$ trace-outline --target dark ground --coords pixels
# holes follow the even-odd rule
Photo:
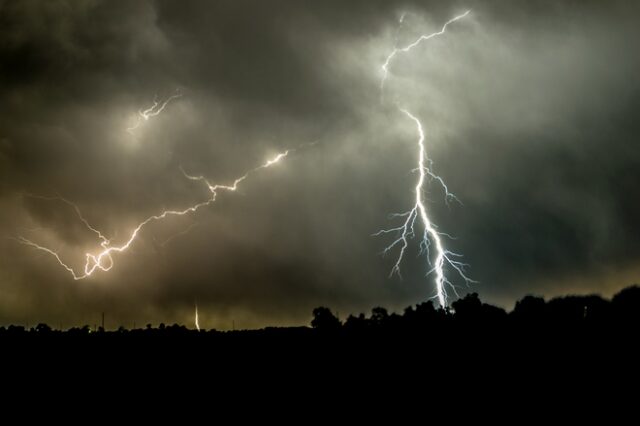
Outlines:
[[[329,414],[335,420],[344,411],[362,419],[391,413],[395,425],[431,411],[455,421],[475,410],[491,418],[510,409],[522,415],[544,416],[544,409],[589,413],[603,406],[604,399],[630,407],[637,397],[640,311],[640,287],[634,286],[621,291],[609,301],[596,296],[570,296],[549,301],[527,296],[510,312],[482,303],[475,293],[453,303],[450,310],[436,309],[430,302],[407,308],[403,314],[389,314],[382,308],[375,308],[370,316],[350,316],[343,324],[325,307],[313,311],[312,327],[273,328],[228,332],[191,330],[179,325],[143,329],[93,332],[87,327],[58,332],[43,324],[29,330],[13,326],[0,328],[0,360],[3,389],[22,403],[26,397],[78,406],[82,400],[92,407],[99,401],[109,401],[110,406],[147,413],[149,409],[156,415],[174,410],[217,415],[228,408],[236,419],[251,419],[253,415],[293,419],[298,425]],[[4,399],[6,408],[12,399]]]

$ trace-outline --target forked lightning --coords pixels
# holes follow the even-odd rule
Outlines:
[[[75,280],[82,280],[92,275],[95,271],[100,270],[105,272],[110,270],[114,264],[113,254],[125,252],[132,245],[144,227],[153,221],[159,221],[171,216],[181,216],[190,214],[215,202],[219,191],[235,192],[239,184],[257,171],[271,167],[279,162],[291,152],[288,150],[268,160],[262,165],[250,170],[240,177],[234,180],[233,184],[229,185],[212,184],[202,176],[195,177],[185,174],[190,180],[204,181],[210,192],[210,196],[205,200],[181,210],[166,210],[156,215],[150,216],[138,224],[130,234],[128,239],[121,245],[112,245],[111,242],[85,220],[77,206],[67,200],[63,200],[73,206],[78,215],[87,228],[96,234],[101,241],[101,250],[94,253],[85,253],[84,269],[77,271],[66,263],[57,252],[50,248],[38,244],[22,236],[17,238],[21,243],[50,254],[57,260],[59,264],[71,274]]]
[[[409,244],[409,239],[415,237],[415,223],[419,219],[423,229],[420,245],[420,253],[425,255],[430,268],[427,274],[435,274],[436,297],[442,307],[447,306],[448,298],[446,286],[456,289],[447,277],[446,272],[447,267],[452,267],[466,283],[474,282],[465,273],[466,264],[459,261],[461,255],[451,252],[444,247],[443,238],[446,234],[439,232],[429,217],[424,199],[425,183],[427,178],[437,181],[443,188],[445,195],[445,201],[453,200],[459,201],[454,194],[450,192],[443,179],[432,171],[432,163],[426,154],[424,129],[420,119],[406,109],[399,108],[400,112],[414,122],[418,133],[418,164],[417,171],[419,175],[415,190],[415,203],[411,210],[405,213],[393,215],[395,217],[402,217],[406,219],[401,226],[387,230],[380,231],[373,235],[396,233],[399,237],[384,250],[385,254],[397,246],[400,247],[398,257],[391,271],[391,275],[396,274],[400,277],[400,267]],[[382,67],[381,95],[385,88],[385,83],[389,75],[389,68],[397,54],[408,52],[423,42],[444,34],[449,25],[469,15],[470,11],[466,12],[453,18],[446,22],[440,31],[434,33],[422,35],[412,43],[402,48],[396,47],[387,57]],[[434,247],[433,262],[430,256],[430,247]]]

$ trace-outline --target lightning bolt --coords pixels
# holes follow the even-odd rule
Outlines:
[[[126,129],[129,133],[133,134],[133,131],[140,127],[143,123],[147,121],[151,118],[159,115],[167,106],[172,100],[179,98],[183,96],[181,93],[177,92],[175,94],[169,97],[162,102],[157,101],[157,96],[155,97],[152,105],[148,108],[143,110],[139,110],[137,119],[136,123],[132,126]]]
[[[423,42],[444,34],[448,26],[449,25],[457,21],[466,17],[472,11],[468,10],[466,12],[451,19],[444,24],[440,31],[429,34],[422,35],[413,42],[404,47],[395,47],[393,51],[388,55],[382,66],[383,75],[380,88],[382,92],[389,74],[389,67],[397,54],[409,52],[409,51]],[[399,24],[402,25],[404,21],[404,14],[403,14]]]
[[[433,172],[433,164],[426,154],[424,129],[420,119],[406,109],[399,107],[399,111],[415,124],[418,135],[418,166],[416,170],[419,176],[415,188],[415,202],[411,210],[404,213],[391,215],[394,217],[402,217],[406,219],[401,226],[386,230],[381,230],[373,235],[377,236],[392,233],[398,234],[397,239],[384,249],[383,254],[387,253],[396,247],[400,247],[397,259],[391,271],[390,276],[396,275],[401,276],[400,267],[409,244],[409,239],[414,238],[416,234],[415,227],[419,219],[423,229],[419,247],[419,254],[425,254],[430,268],[426,275],[435,274],[436,297],[442,307],[447,306],[448,296],[446,286],[451,287],[455,293],[455,288],[445,273],[447,267],[452,267],[467,284],[474,282],[465,274],[465,269],[468,265],[459,260],[462,256],[446,249],[443,243],[443,238],[449,234],[439,232],[429,217],[424,198],[425,186],[427,179],[434,180],[443,188],[446,202],[453,200],[459,202],[458,198],[450,191],[442,178]],[[389,68],[394,58],[400,53],[408,52],[423,42],[444,34],[449,25],[467,16],[471,11],[466,12],[451,19],[445,23],[440,31],[434,33],[422,35],[412,43],[402,48],[396,47],[387,57],[382,67],[383,73],[380,89],[382,95],[384,91],[384,86],[389,74]],[[435,250],[433,262],[431,258],[430,248]]]
[[[87,229],[93,233],[102,241],[100,246],[104,247],[108,246],[110,243],[109,239],[104,236],[99,230],[93,227],[83,215],[78,205],[63,197],[58,194],[52,197],[41,196],[27,193],[23,195],[30,198],[45,200],[46,201],[60,201],[66,204],[72,208],[78,217],[80,221],[84,224]]]
[[[455,289],[445,274],[445,266],[452,266],[467,283],[474,282],[465,275],[465,269],[468,265],[457,260],[461,256],[444,248],[442,237],[448,235],[437,231],[436,227],[429,218],[424,199],[425,183],[428,177],[435,179],[443,186],[447,197],[456,197],[448,191],[442,179],[434,173],[429,166],[430,162],[427,156],[424,142],[425,136],[422,124],[418,118],[405,109],[400,111],[415,123],[418,133],[418,169],[419,177],[415,189],[415,203],[410,211],[393,216],[406,217],[405,221],[401,226],[387,230],[381,230],[373,235],[377,236],[390,233],[399,233],[399,237],[383,250],[385,254],[395,247],[400,245],[400,251],[397,259],[391,271],[390,276],[396,274],[400,275],[400,267],[409,243],[409,239],[415,237],[415,222],[419,218],[424,229],[420,245],[420,253],[426,253],[427,260],[431,267],[427,274],[435,273],[435,281],[438,301],[443,307],[447,305],[447,295],[445,283]],[[432,243],[435,249],[435,259],[432,263],[429,257],[429,251]]]
[[[101,241],[100,245],[102,250],[95,253],[85,253],[85,264],[83,270],[77,271],[63,261],[60,255],[52,249],[38,244],[22,236],[15,238],[21,243],[52,255],[62,267],[68,271],[75,280],[82,280],[92,275],[95,271],[100,270],[106,272],[112,269],[114,262],[112,255],[124,252],[129,249],[145,226],[154,221],[159,221],[172,216],[182,216],[194,213],[200,209],[210,205],[215,202],[220,191],[235,192],[240,184],[250,176],[263,169],[269,168],[277,164],[294,150],[287,150],[266,161],[261,165],[252,169],[233,181],[232,185],[212,184],[202,176],[195,177],[186,174],[183,169],[183,173],[189,180],[201,181],[205,183],[210,192],[209,197],[203,201],[180,210],[166,210],[156,215],[152,215],[141,222],[133,229],[128,238],[123,244],[115,246],[99,231],[90,225],[82,215],[76,205],[59,197],[55,197],[73,206],[81,220],[89,230],[94,231]]]
[[[195,326],[198,331],[200,331],[199,319],[198,310],[197,304],[195,304],[195,316],[194,320]]]

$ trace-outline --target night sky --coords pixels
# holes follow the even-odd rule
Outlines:
[[[640,48],[640,4],[636,1],[393,1],[389,0],[67,1],[0,1],[0,324],[46,322],[64,327],[99,323],[103,311],[109,327],[178,322],[192,326],[196,303],[202,328],[232,328],[308,324],[313,307],[327,305],[343,317],[381,305],[396,311],[436,295],[425,256],[418,257],[419,239],[412,240],[402,265],[402,278],[388,277],[398,253],[381,254],[393,236],[372,236],[376,231],[402,224],[389,214],[410,210],[415,200],[417,128],[397,107],[409,108],[424,124],[426,149],[435,169],[462,203],[446,203],[442,189],[433,181],[426,186],[427,209],[438,229],[455,237],[444,242],[469,264],[468,275],[477,282],[468,287],[451,273],[460,294],[477,291],[483,300],[508,308],[527,293],[549,297],[570,293],[597,293],[606,296],[640,280],[640,203],[637,193],[640,176]],[[294,150],[278,164],[251,174],[235,192],[219,192],[216,202],[189,215],[149,223],[126,252],[113,255],[113,269],[76,281],[50,254],[19,243],[20,236],[56,251],[65,263],[82,271],[86,253],[100,252],[100,242],[62,197],[76,204],[85,219],[118,246],[142,220],[168,209],[184,209],[211,196],[203,182],[186,179],[182,171],[225,185],[284,150]],[[406,46],[421,35],[439,31],[447,20],[470,9],[471,13],[439,36],[394,59],[381,96],[382,65],[395,46]],[[140,118],[139,111],[179,93],[161,113],[127,132]]]

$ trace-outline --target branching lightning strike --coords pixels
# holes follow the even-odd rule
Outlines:
[[[263,164],[250,170],[240,177],[234,180],[232,185],[212,184],[202,176],[190,176],[183,172],[188,179],[205,182],[210,192],[210,196],[205,200],[181,210],[166,210],[159,214],[151,216],[139,223],[131,233],[128,239],[122,244],[117,246],[111,245],[111,241],[91,225],[82,215],[79,208],[68,200],[58,197],[57,198],[73,206],[80,219],[90,231],[94,232],[101,241],[100,245],[102,250],[95,253],[85,253],[85,264],[83,270],[78,272],[62,260],[59,254],[50,248],[38,244],[22,236],[16,238],[19,242],[50,254],[57,260],[59,264],[69,272],[75,280],[82,280],[92,275],[97,270],[108,272],[114,265],[112,254],[125,252],[133,244],[141,231],[147,224],[164,219],[170,216],[181,216],[193,213],[202,208],[208,206],[216,201],[219,191],[235,192],[240,183],[259,170],[268,168],[278,163],[293,150],[288,150],[268,160]]]
[[[445,273],[447,267],[453,268],[466,283],[474,282],[465,273],[466,264],[458,260],[462,256],[446,249],[443,243],[443,237],[448,235],[438,231],[428,215],[424,200],[425,184],[427,178],[437,181],[443,188],[445,195],[445,201],[454,200],[460,202],[457,198],[449,189],[442,178],[433,172],[433,164],[426,154],[424,129],[420,120],[407,109],[399,108],[400,112],[414,122],[418,133],[418,165],[417,170],[419,177],[415,189],[415,203],[411,210],[404,213],[392,215],[395,217],[404,217],[405,221],[401,226],[386,230],[381,230],[373,235],[377,236],[390,233],[397,233],[399,237],[384,249],[385,255],[396,246],[400,247],[398,258],[391,271],[390,276],[396,274],[400,277],[400,267],[411,238],[415,238],[415,223],[419,219],[423,228],[419,254],[425,254],[430,269],[426,275],[435,274],[435,282],[438,301],[442,307],[447,306],[447,286],[451,287],[455,292],[455,288]],[[422,35],[412,43],[402,48],[396,47],[388,56],[382,66],[383,75],[380,88],[382,96],[384,92],[385,83],[389,75],[389,67],[398,53],[408,52],[422,42],[444,34],[449,25],[467,16],[471,11],[466,12],[453,18],[446,22],[440,31],[434,33]],[[432,244],[435,252],[433,262],[430,256],[430,250]],[[403,19],[399,22],[402,26]]]
[[[157,96],[155,97],[152,105],[148,108],[144,110],[139,110],[136,123],[132,126],[126,129],[128,132],[133,134],[133,131],[139,128],[143,123],[147,121],[151,118],[159,115],[168,105],[172,100],[182,97],[182,95],[180,92],[176,92],[175,94],[169,97],[165,101],[161,102],[157,101]]]

